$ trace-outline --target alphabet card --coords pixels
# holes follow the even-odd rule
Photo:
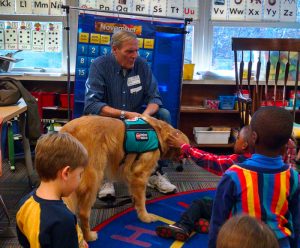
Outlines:
[[[262,19],[262,1],[260,0],[247,0],[246,5],[246,20],[249,21],[261,21]]]
[[[59,16],[65,15],[64,14],[64,12],[62,8],[61,7],[61,6],[66,4],[66,1],[64,0],[50,0],[50,15]]]
[[[113,11],[114,7],[114,1],[110,0],[98,0],[96,4],[96,8],[98,8],[100,10],[109,11]]]
[[[167,16],[170,17],[183,17],[183,1],[173,0],[168,0],[167,5]]]
[[[166,0],[152,0],[150,3],[150,12],[149,14],[151,15],[166,16],[166,11],[167,13],[166,6]]]
[[[132,12],[132,0],[115,0],[115,10],[119,12]]]
[[[280,1],[276,0],[268,0],[264,1],[264,20],[273,21],[278,21],[279,19]]]
[[[33,3],[33,7],[32,5],[33,10],[33,14],[42,15],[48,15],[49,13],[49,0],[34,0]]]
[[[42,25],[40,23],[36,23],[35,22],[34,27],[36,29],[32,30],[32,50],[35,51],[44,51],[45,49],[45,31],[46,30],[42,29]]]
[[[134,2],[133,0],[133,4],[132,11],[133,13],[144,14],[149,14],[149,12],[150,0],[135,0]]]
[[[49,27],[46,32],[45,51],[48,52],[60,52],[61,50],[61,37],[60,33],[59,26],[56,24],[49,23]]]
[[[16,13],[19,14],[32,14],[32,1],[30,0],[18,0],[20,1],[16,1]]]
[[[239,20],[237,21],[245,20],[245,14],[246,0],[230,0],[229,6],[228,19],[231,20]]]
[[[0,3],[0,14],[14,14],[15,12],[15,0],[1,0]]]
[[[5,42],[5,49],[8,50],[14,50],[18,49],[18,34],[17,32],[18,24],[17,22],[13,22],[7,21],[5,24],[5,30],[4,34]]]
[[[92,0],[79,0],[79,7],[82,8],[87,8],[85,9],[92,8],[96,8],[96,1]]]
[[[31,48],[32,43],[31,40],[31,31],[32,27],[31,22],[26,22],[22,21],[18,30],[18,45],[19,49],[26,50],[30,50]]]
[[[211,12],[211,19],[214,20],[226,20],[227,18],[227,1],[225,0],[213,0],[213,2]]]
[[[297,18],[297,5],[296,0],[283,0],[285,1],[281,1],[280,16],[280,21],[289,22],[296,22]]]
[[[184,16],[187,18],[193,18],[193,20],[198,20],[199,18],[199,12],[198,1],[196,0],[184,0]],[[223,2],[224,4],[226,3],[224,2]]]

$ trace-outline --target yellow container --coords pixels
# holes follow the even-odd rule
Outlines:
[[[194,70],[195,64],[184,64],[183,71],[183,80],[193,80]]]

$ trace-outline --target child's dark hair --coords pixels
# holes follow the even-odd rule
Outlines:
[[[41,180],[46,181],[55,180],[57,176],[58,171],[66,166],[70,166],[71,170],[73,170],[81,166],[83,167],[87,165],[88,159],[88,155],[87,151],[81,143],[74,137],[67,133],[52,133],[50,134],[46,134],[40,137],[38,140],[35,151],[35,166],[38,174]]]
[[[270,149],[278,149],[285,145],[288,141],[291,136],[293,127],[293,119],[291,113],[283,108],[276,107],[272,106],[268,106],[266,107],[262,107],[257,110],[254,114],[252,118],[250,123],[252,131],[257,133],[259,143]]]

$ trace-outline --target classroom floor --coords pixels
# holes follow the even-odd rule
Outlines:
[[[18,203],[22,196],[23,196],[31,190],[28,183],[26,173],[25,167],[22,163],[17,163],[15,172],[10,171],[9,166],[6,160],[4,160],[3,167],[3,175],[0,179],[0,193],[2,196],[5,203],[6,203],[11,221],[9,235],[11,231],[15,232],[15,216],[17,209]],[[177,172],[176,170],[177,164],[170,163],[168,167],[164,168],[163,171],[166,172],[171,182],[177,185],[178,192],[187,191],[197,189],[215,188],[220,178],[208,172],[195,165],[192,161],[189,161],[185,164],[183,172]],[[97,200],[92,211],[91,222],[91,227],[96,226],[110,217],[132,206],[131,202],[122,206],[110,208],[107,208],[107,203]],[[10,248],[19,247],[17,237],[9,238],[2,238],[0,235],[0,247]],[[116,203],[117,203],[125,199],[121,197],[128,196],[127,188],[121,183],[116,183],[115,187],[117,198]],[[3,208],[0,206],[0,230],[5,229],[8,225],[7,219],[4,214]],[[156,198],[163,195],[153,189],[147,188],[147,195],[152,195],[148,198],[150,199]]]

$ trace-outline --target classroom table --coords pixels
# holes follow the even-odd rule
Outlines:
[[[5,106],[1,106],[0,109],[0,141],[1,139],[2,127],[4,123],[5,123],[17,116],[20,116],[20,121],[22,140],[24,152],[25,162],[29,183],[32,186],[34,182],[33,177],[33,165],[31,155],[30,144],[28,139],[25,134],[26,126],[26,116],[27,106],[24,100],[21,98],[15,105]],[[1,141],[0,144],[0,177],[2,174],[2,168]]]

